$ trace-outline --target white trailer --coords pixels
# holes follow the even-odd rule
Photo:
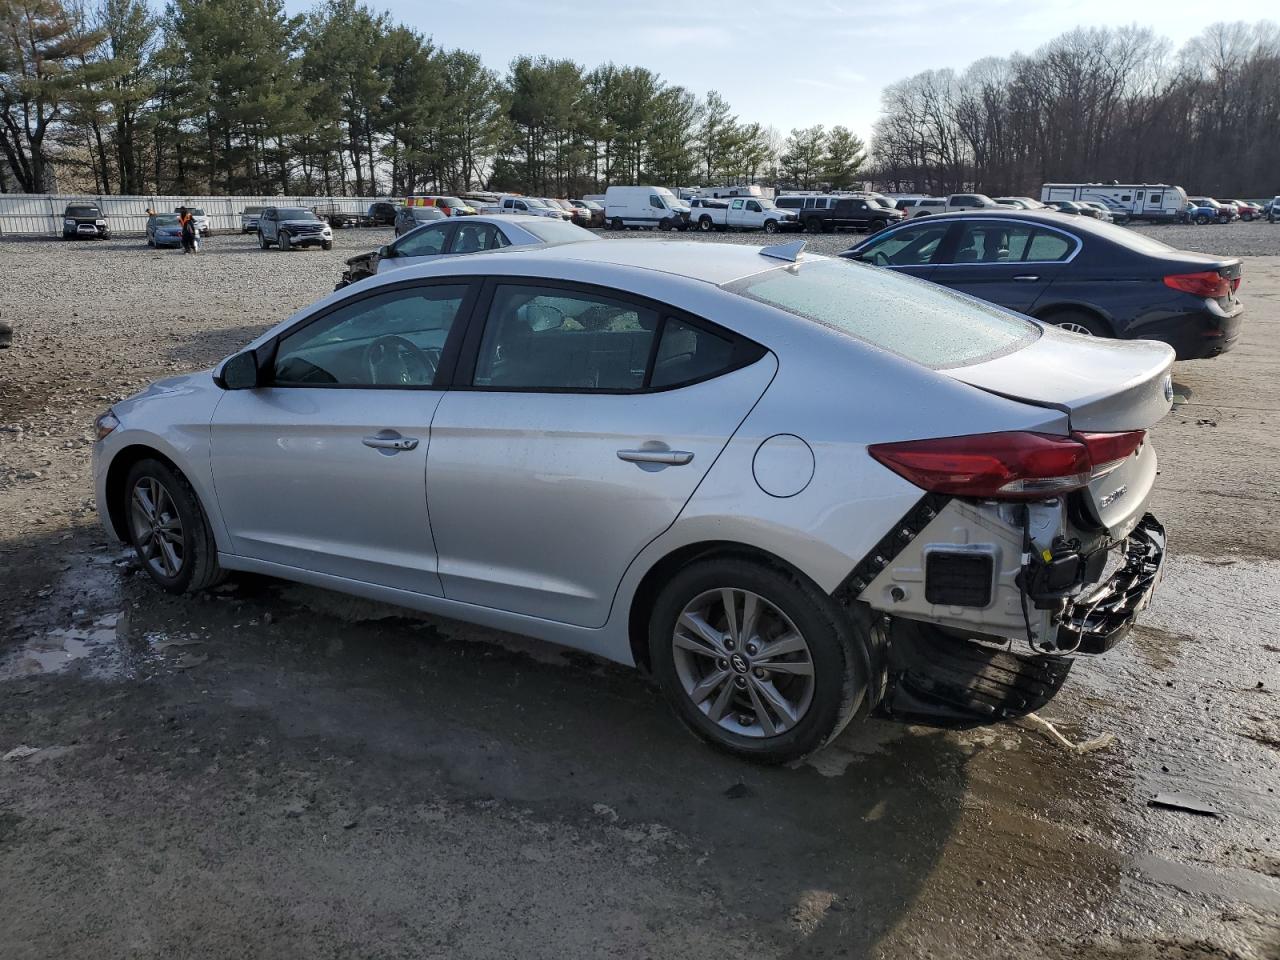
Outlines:
[[[1113,211],[1117,208],[1127,211],[1131,219],[1176,220],[1186,208],[1188,198],[1182,187],[1163,184],[1048,183],[1042,186],[1041,201],[1046,203],[1061,200],[1102,202]]]

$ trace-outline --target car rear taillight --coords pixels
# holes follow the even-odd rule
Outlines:
[[[1044,499],[1085,487],[1094,479],[1115,469],[1142,444],[1145,430],[1120,433],[1076,433],[1066,437],[1027,432],[1007,432],[871,445],[868,450],[872,457],[907,480],[927,491],[965,497],[1008,500]]]
[[[1232,288],[1229,280],[1216,271],[1199,272],[1164,276],[1163,281],[1167,287],[1201,297],[1210,298],[1227,297]]]

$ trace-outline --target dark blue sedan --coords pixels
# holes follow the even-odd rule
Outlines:
[[[841,256],[898,271],[963,292],[1082,334],[1127,339],[1155,339],[1173,345],[1179,360],[1213,357],[1232,348],[1241,330],[1244,309],[1236,294],[1242,275],[1240,260],[1178,250],[1131,230],[1084,218],[1023,211],[974,211],[911,220],[868,237]]]

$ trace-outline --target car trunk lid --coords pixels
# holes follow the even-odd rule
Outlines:
[[[998,395],[1029,404],[1060,410],[1068,415],[1070,430],[1079,433],[1117,433],[1150,429],[1170,411],[1173,396],[1171,373],[1174,353],[1168,345],[1152,341],[1119,341],[1088,337],[1048,326],[1034,343],[1025,348],[985,362],[943,371],[957,380]],[[1117,466],[1079,492],[1088,513],[1116,540],[1126,536],[1141,518],[1155,478],[1156,460],[1149,439]]]

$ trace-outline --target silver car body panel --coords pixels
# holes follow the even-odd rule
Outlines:
[[[444,230],[463,224],[489,223],[498,228],[512,246],[530,246],[543,243],[541,239],[522,227],[522,222],[543,220],[544,218],[526,215],[477,215],[464,218],[449,218],[439,221],[432,221],[405,233],[401,239],[416,233],[420,230]],[[450,258],[461,254],[441,253],[428,255],[377,260],[376,270],[379,274]]]
[[[207,509],[223,566],[253,570],[549,640],[629,664],[631,605],[644,576],[673,551],[709,543],[740,543],[766,550],[832,592],[923,492],[866,455],[871,443],[1008,430],[1068,433],[1068,412],[1051,405],[1015,401],[1016,369],[1005,391],[989,371],[980,389],[962,381],[957,370],[934,371],[779,309],[732,294],[719,285],[765,270],[803,270],[805,262],[781,263],[745,246],[618,240],[518,250],[499,257],[453,257],[371,278],[360,287],[446,276],[541,277],[594,284],[664,301],[757,341],[769,352],[757,363],[696,385],[638,395],[504,393],[495,391],[219,390],[207,372],[164,382],[114,407],[122,426],[95,446],[98,503],[106,516],[106,464],[127,444],[150,444],[184,470]],[[1009,531],[961,513],[939,541],[1007,548]],[[616,457],[618,448],[660,444],[695,454],[689,464],[648,471]],[[387,428],[421,440],[411,455],[384,456],[361,444],[362,432]],[[254,340],[253,348],[352,293],[338,290]],[[1008,560],[1001,561],[1000,623],[1008,626]],[[1082,347],[1078,338],[1055,338],[1065,360]]]

